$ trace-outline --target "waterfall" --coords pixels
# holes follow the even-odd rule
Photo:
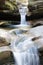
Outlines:
[[[14,42],[13,43],[13,47],[12,45],[13,51],[12,50],[13,54],[15,61],[15,65],[39,65],[39,59],[38,52],[37,48],[34,44],[30,39],[24,39],[23,41],[23,38],[21,39],[22,41],[17,43],[17,42],[18,41]],[[16,42],[17,44],[16,46]]]
[[[19,10],[21,16],[21,20],[20,25],[27,25],[26,18],[27,11],[27,7],[23,7],[23,5]]]
[[[25,13],[23,16],[21,13],[21,21],[20,25],[22,25],[25,24],[23,25],[28,24],[26,22]]]
[[[24,38],[19,39],[21,38],[16,39],[16,41],[13,41],[11,45],[11,47],[13,54],[15,62],[15,65],[39,65],[39,59],[37,47],[35,46],[32,40],[31,41],[29,36],[29,38],[22,37]],[[27,6],[21,6],[21,4],[19,9],[19,6],[18,6],[21,17],[20,27],[22,25],[24,25],[22,26],[27,25],[26,18],[27,10]],[[20,39],[19,41],[17,40]]]

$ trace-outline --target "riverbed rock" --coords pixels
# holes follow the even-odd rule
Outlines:
[[[0,29],[0,47],[3,46],[9,46],[10,44],[10,34],[8,34],[8,32],[3,29]]]
[[[0,60],[2,60],[9,57],[11,53],[10,51],[4,51],[6,52],[1,52],[0,55]]]
[[[7,51],[0,53],[0,63],[1,65],[5,65],[10,64],[8,65],[12,64],[11,65],[15,63],[14,60],[12,53],[13,52]]]
[[[10,44],[10,36],[9,35],[11,34],[8,34],[8,31],[3,29],[0,29],[0,65],[6,64],[7,65],[6,63],[10,63],[13,62],[12,52],[11,51],[9,46]]]

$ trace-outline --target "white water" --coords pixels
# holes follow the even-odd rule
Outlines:
[[[20,25],[27,25],[26,18],[27,11],[27,7],[23,7],[23,5],[19,10],[21,16],[21,20]]]
[[[34,44],[30,39],[21,38],[22,41],[21,42],[16,41],[16,42],[13,42],[13,46],[12,45],[13,48],[12,51],[13,51],[14,59],[15,59],[15,65],[39,65],[39,56],[38,56],[38,51],[37,48]],[[17,42],[18,42],[18,43]]]
[[[14,40],[12,43],[11,48],[12,46],[12,50],[14,57],[15,61],[15,65],[39,65],[39,60],[38,51],[36,46],[34,46],[33,42],[29,39],[31,38],[28,39],[27,37],[26,40],[24,36],[23,38],[20,39],[22,40],[17,41],[16,39],[16,43]],[[19,10],[21,17],[21,21],[20,25],[27,25],[26,18],[25,19],[27,8],[23,7],[20,9]]]
[[[25,18],[25,14],[23,15],[22,13],[21,16],[21,21],[20,25],[24,25],[22,24],[27,25],[26,18]]]

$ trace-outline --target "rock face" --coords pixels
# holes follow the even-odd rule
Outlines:
[[[4,63],[12,63],[13,62],[13,58],[12,53],[10,50],[9,44],[10,46],[9,41],[11,40],[8,40],[8,38],[9,34],[7,33],[8,32],[2,29],[0,29],[0,65],[4,65],[2,64],[8,65]]]
[[[41,18],[37,20],[36,19],[31,21],[30,21],[32,26],[35,27],[43,25],[43,19]]]
[[[0,65],[5,65],[10,64],[8,65],[12,64],[10,65],[14,64],[14,61],[12,53],[10,51],[7,51],[0,53]]]
[[[18,2],[16,3],[23,4],[24,6],[27,5],[28,5],[28,0],[15,0]]]
[[[30,12],[34,14],[37,13],[43,13],[43,0],[42,1],[38,0],[36,1],[32,1],[31,3],[31,0],[28,6]]]
[[[0,6],[0,11],[7,12],[10,12],[8,11],[16,13],[14,12],[18,13],[17,12],[19,13],[16,1],[14,0],[15,1],[5,0],[2,1],[0,0],[1,5]],[[4,10],[5,10],[6,11],[4,11]]]
[[[4,38],[0,37],[0,47],[3,46],[9,45],[9,44]]]

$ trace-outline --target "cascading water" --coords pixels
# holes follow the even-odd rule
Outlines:
[[[27,6],[28,4],[28,0],[16,0],[17,3],[19,3],[18,7],[21,18],[20,25],[27,25],[26,19],[26,15],[28,10]]]
[[[14,40],[13,43],[11,46],[13,49],[12,50],[14,57],[15,61],[15,65],[39,65],[39,59],[38,52],[37,48],[31,40],[27,38],[27,39],[23,37],[22,39],[21,37],[21,40],[15,42]],[[19,43],[19,41],[20,41],[20,42]]]
[[[15,40],[17,41],[13,41],[11,45],[12,50],[14,57],[15,61],[15,65],[39,65],[39,59],[37,47],[33,44],[32,40],[29,39],[31,38],[26,38],[25,37],[21,38],[18,42],[18,39]],[[20,5],[20,9],[18,5],[19,10],[21,17],[21,21],[20,26],[24,27],[22,26],[26,25],[25,26],[27,25],[28,27],[26,20],[25,16],[26,18],[27,9],[27,4],[25,2],[26,6],[21,6],[21,3]],[[20,2],[18,0],[16,1]],[[20,1],[21,1],[22,0],[20,0]],[[26,0],[26,1],[27,1],[28,0]],[[18,35],[18,34],[17,33],[17,35]]]
[[[23,7],[23,5],[19,10],[21,16],[21,20],[20,25],[27,25],[26,18],[26,12],[27,14],[26,10],[27,12],[27,7]]]

